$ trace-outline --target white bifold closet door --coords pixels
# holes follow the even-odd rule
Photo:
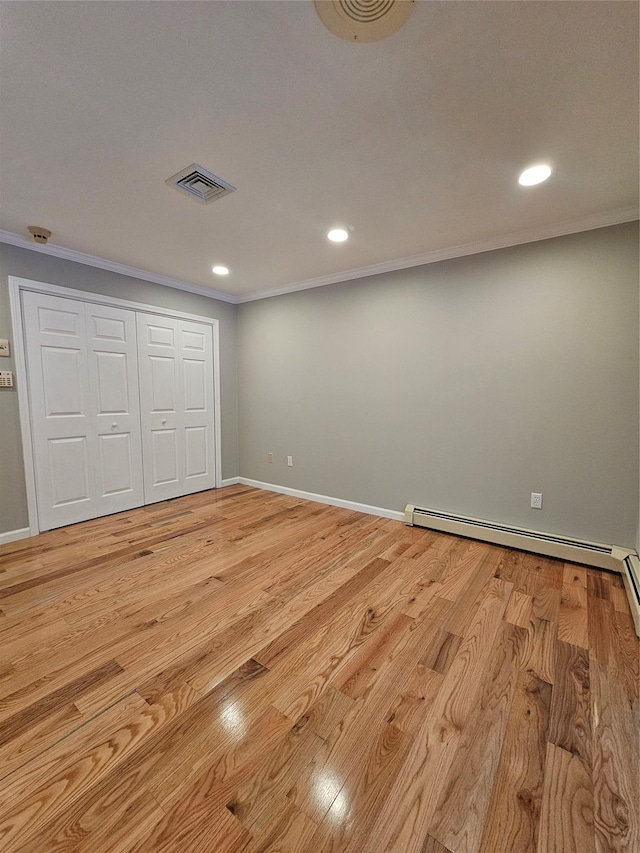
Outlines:
[[[211,325],[137,312],[138,347],[145,502],[150,503],[215,487],[214,449],[213,352],[212,330]]]
[[[144,503],[138,382],[135,312],[37,293],[23,292],[23,311],[30,392],[32,437],[40,530],[44,530],[128,509]]]

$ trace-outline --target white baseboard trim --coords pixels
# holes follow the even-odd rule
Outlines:
[[[265,490],[334,506],[398,521],[404,521],[404,513],[384,508],[368,505],[324,495],[312,493],[279,485],[261,482],[241,477],[237,481],[242,484]]]
[[[0,545],[2,545],[26,538],[32,535],[29,527],[0,533]]]
[[[229,486],[236,485],[241,483],[241,477],[233,477],[231,478],[222,479],[220,486],[222,488]]]

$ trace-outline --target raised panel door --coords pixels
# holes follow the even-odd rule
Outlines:
[[[140,411],[138,387],[137,351],[135,312],[124,309],[87,303],[85,307],[91,402],[96,442],[95,466],[96,492],[100,515],[126,510],[144,503],[141,443]]]
[[[139,313],[137,317],[142,436],[144,467],[145,502],[149,503],[215,487],[213,440],[213,360],[212,331],[209,325]]]
[[[23,291],[22,295],[30,394],[32,434],[38,510],[40,529],[44,530],[95,517],[95,480],[91,449],[93,425],[89,385],[84,304],[78,301]]]

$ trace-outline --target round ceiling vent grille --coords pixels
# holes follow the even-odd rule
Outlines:
[[[382,39],[399,29],[405,22],[413,9],[414,0],[315,0],[316,9],[324,25],[334,34],[348,41],[363,42],[370,42]]]

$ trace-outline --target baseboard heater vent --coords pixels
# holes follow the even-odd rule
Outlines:
[[[637,554],[632,552],[626,556],[623,563],[624,567],[623,576],[627,593],[631,607],[638,636],[640,637],[640,560]]]
[[[623,577],[633,616],[636,632],[640,638],[640,561],[637,554],[629,549],[532,530],[416,506],[409,504],[405,510],[405,523],[412,526],[420,526],[556,558],[562,560],[584,564],[620,573]]]

